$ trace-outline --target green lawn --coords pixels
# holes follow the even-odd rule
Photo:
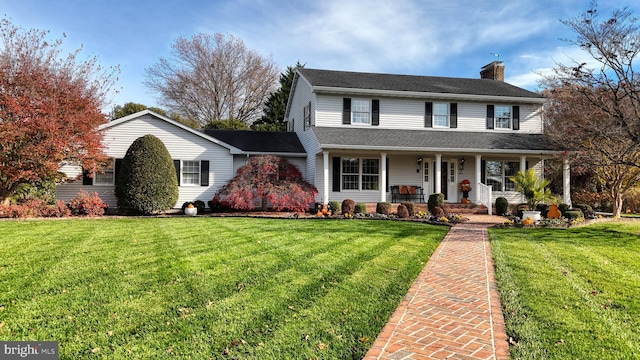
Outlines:
[[[0,221],[0,340],[59,340],[61,360],[91,357],[114,359],[183,358],[203,359],[214,358],[297,359],[316,358],[335,359],[362,358],[446,232],[448,228],[409,222],[210,218],[89,219],[53,221]]]
[[[508,336],[512,338],[511,359],[640,359],[640,222],[621,222],[595,225],[566,230],[532,229],[490,229],[491,247],[497,271],[497,278],[502,300]]]

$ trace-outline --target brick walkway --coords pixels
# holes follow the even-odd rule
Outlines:
[[[502,218],[485,215],[469,215],[470,220],[454,226],[446,236],[411,287],[408,293],[378,337],[364,359],[370,360],[375,359],[509,359],[508,346],[500,303],[495,282],[495,276],[487,234],[487,227],[497,222],[502,222]]]

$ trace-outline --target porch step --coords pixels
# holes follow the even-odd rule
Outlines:
[[[444,209],[447,213],[468,214],[488,214],[488,209],[486,206],[477,204],[450,203],[449,203],[444,203]]]

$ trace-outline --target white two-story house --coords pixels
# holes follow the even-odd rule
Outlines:
[[[541,175],[544,159],[554,153],[543,132],[542,108],[545,100],[541,95],[504,82],[504,64],[497,61],[483,67],[479,79],[381,74],[308,69],[297,70],[289,99],[285,118],[291,131],[296,132],[307,154],[306,171],[308,180],[318,188],[317,202],[325,202],[350,198],[357,202],[392,201],[392,187],[405,186],[421,187],[425,199],[432,193],[443,193],[449,202],[461,202],[460,181],[469,179],[472,189],[467,198],[473,202],[492,204],[498,196],[505,196],[511,204],[523,201],[509,177],[532,166]]]

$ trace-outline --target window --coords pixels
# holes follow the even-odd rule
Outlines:
[[[370,111],[370,103],[368,100],[358,99],[352,99],[351,106],[351,112],[352,116],[351,123],[354,124],[367,124],[367,125],[371,124]]]
[[[449,107],[447,103],[433,103],[433,127],[449,127]]]
[[[509,178],[515,175],[519,169],[520,164],[519,162],[497,161],[486,161],[486,185],[491,186],[494,191],[515,191],[515,185]]]
[[[511,129],[511,107],[507,106],[495,106],[495,129]]]
[[[200,185],[200,161],[182,161],[182,185]]]
[[[304,121],[304,130],[311,127],[311,102],[309,102],[304,108],[304,115],[303,113]]]
[[[451,162],[449,165],[449,181],[452,183],[456,182],[456,176],[455,178],[456,172],[455,163]]]
[[[104,169],[104,173],[95,173],[93,179],[93,185],[114,185],[115,176],[114,171],[114,166],[110,166],[112,167],[108,169]]]
[[[104,173],[94,173],[92,179],[87,177],[87,185],[106,185],[111,186],[115,184],[115,163],[114,165],[115,160],[111,158],[111,165],[104,169]]]
[[[424,167],[424,182],[429,182],[429,161],[423,161]]]
[[[362,174],[363,172],[362,181],[362,190],[379,190],[379,159],[363,159]]]
[[[342,190],[379,190],[380,163],[380,159],[369,159],[347,158],[342,158]]]
[[[359,190],[359,159],[355,158],[348,158],[342,160],[342,190]]]

